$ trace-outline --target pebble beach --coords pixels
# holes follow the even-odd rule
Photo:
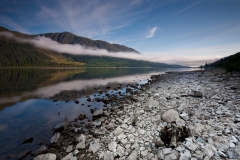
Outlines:
[[[221,69],[216,70],[208,70],[185,72],[169,72],[165,74],[157,75],[152,75],[147,84],[143,85],[137,92],[133,92],[130,96],[117,100],[112,109],[104,110],[96,110],[92,113],[94,118],[92,122],[88,124],[83,128],[78,125],[85,119],[85,115],[79,115],[75,121],[69,122],[62,122],[62,130],[55,130],[49,146],[42,146],[32,154],[35,155],[34,160],[53,160],[57,159],[66,160],[91,160],[95,159],[112,160],[179,160],[197,160],[240,159],[240,73],[229,73]]]

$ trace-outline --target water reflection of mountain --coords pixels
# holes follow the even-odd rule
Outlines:
[[[64,81],[78,80],[83,79],[109,78],[121,76],[126,75],[131,75],[149,72],[149,71],[160,70],[156,68],[99,68],[89,68],[87,69],[83,68],[81,69],[0,69],[0,97],[4,97],[9,96],[20,93],[26,91],[31,91],[36,89],[40,86],[45,86],[53,84]]]
[[[100,80],[107,79],[116,78],[111,81],[112,84],[118,79],[117,77],[138,75],[154,71],[159,71],[159,68],[81,68],[79,69],[0,69],[0,110],[15,103],[19,101],[24,101],[28,99],[34,98],[38,98],[37,94],[38,95],[42,94],[46,94],[42,92],[52,92],[48,89],[57,90],[56,88],[62,88],[63,85],[67,84],[62,82],[68,82],[67,85],[71,86],[71,84],[77,85],[71,89],[78,88],[80,84],[86,87],[80,89],[88,90],[93,85],[100,85],[104,88],[105,84]],[[78,82],[74,84],[75,81],[78,80]],[[69,90],[70,86],[66,89]]]
[[[36,89],[40,86],[44,86],[53,84],[64,80],[71,79],[71,76],[78,73],[84,72],[84,69],[79,70],[75,70],[55,69],[0,69],[0,97],[12,96],[13,95],[18,94],[25,91],[31,91]]]

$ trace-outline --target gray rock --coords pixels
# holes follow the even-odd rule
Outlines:
[[[78,137],[77,141],[80,142],[76,145],[76,149],[85,149],[86,145],[85,147],[86,136],[82,134]]]
[[[226,158],[228,157],[226,154],[221,151],[218,151],[218,153],[221,157]]]
[[[108,149],[111,151],[115,152],[116,151],[117,143],[116,142],[112,142],[108,144]]]
[[[177,158],[172,152],[171,154],[165,155],[165,156],[164,160],[176,160]]]
[[[99,143],[90,143],[89,151],[91,152],[92,151],[95,155],[96,152],[100,150],[101,146]]]
[[[135,150],[128,156],[127,160],[137,160],[138,156],[136,151]]]
[[[164,155],[162,150],[158,150],[157,153],[157,157],[159,160],[163,160],[164,159]]]
[[[85,149],[86,145],[85,147],[85,141],[81,141],[83,142],[79,142],[76,146],[76,149]]]
[[[172,150],[171,148],[164,148],[163,150],[163,154],[166,155],[166,154],[170,154]]]
[[[66,150],[67,153],[71,152],[73,150],[73,146],[71,145],[70,144]]]
[[[50,140],[51,143],[56,143],[61,135],[58,131],[57,134],[56,132]]]
[[[138,143],[135,142],[131,147],[131,149],[138,149],[139,147]]]
[[[76,148],[73,152],[73,156],[74,154],[76,156],[79,152]]]
[[[101,121],[96,121],[92,122],[93,124],[93,125],[97,126],[95,127],[101,126]]]
[[[217,153],[217,152],[216,148],[212,145],[211,144],[207,144],[204,146],[200,146],[202,147],[202,151],[210,158],[216,153]]]
[[[41,146],[37,151],[32,154],[36,155],[43,154],[46,152],[47,148],[46,146]]]
[[[179,118],[177,118],[176,121],[177,126],[181,127],[186,125],[184,120]]]
[[[125,156],[124,155],[125,151],[124,147],[120,146],[119,144],[117,147],[116,154],[120,156],[119,157]]]
[[[110,153],[105,152],[104,155],[104,160],[114,160],[114,158],[112,154]]]
[[[73,157],[73,153],[69,153],[69,154],[62,158],[61,160],[74,160],[76,158]]]
[[[48,154],[44,154],[38,155],[38,156],[33,159],[35,160],[56,160],[56,155],[51,153],[46,153]]]
[[[228,157],[231,159],[235,158],[236,156],[234,155],[236,155],[234,151],[232,150],[228,150],[227,153]]]
[[[160,97],[159,100],[160,103],[164,105],[167,101],[168,100],[164,97]]]
[[[84,141],[85,143],[86,139],[86,136],[82,134],[78,137],[77,141],[80,142]]]
[[[141,154],[144,158],[145,157],[148,155],[148,151],[146,150],[142,151],[141,150]]]
[[[198,145],[199,144],[194,143],[192,140],[192,138],[186,138],[185,141],[186,139],[186,143],[184,143],[184,146],[188,148],[189,150],[194,151],[197,149]]]
[[[92,115],[94,117],[102,116],[103,115],[103,111],[101,110],[95,110]]]
[[[180,157],[179,160],[186,160],[191,158],[191,154],[189,150],[185,150],[184,152],[180,153]]]
[[[169,110],[165,112],[162,116],[162,119],[163,121],[171,123],[171,122],[176,121],[177,118],[178,120],[179,116],[177,111],[173,109],[169,109]]]
[[[123,133],[123,129],[122,129],[119,127],[117,127],[113,132],[114,135],[117,136],[118,136]]]
[[[117,137],[120,141],[121,140],[127,137],[125,134],[121,134]]]
[[[205,160],[209,160],[211,159],[207,156],[206,156],[202,159]]]
[[[187,113],[183,112],[184,113],[180,114],[180,117],[186,121],[190,118],[189,117]]]

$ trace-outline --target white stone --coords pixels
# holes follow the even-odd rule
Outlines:
[[[51,153],[46,153],[48,154],[42,154],[35,157],[34,160],[56,160],[56,155]]]
[[[102,146],[98,143],[90,143],[89,151],[91,152],[91,151],[95,154],[98,150],[99,152],[99,150],[101,147]]]
[[[138,156],[137,152],[135,150],[128,156],[127,160],[137,160]]]
[[[165,155],[171,153],[172,149],[170,148],[165,148],[164,147],[163,152]]]
[[[180,157],[179,160],[186,160],[191,158],[191,154],[189,150],[185,150],[185,151],[180,153]]]
[[[161,160],[165,159],[164,158],[164,155],[162,150],[158,150],[157,154],[157,158]]]
[[[50,141],[52,143],[56,143],[61,135],[58,131],[57,133],[54,134]]]
[[[123,133],[123,129],[119,127],[117,127],[113,132],[114,135],[117,136]]]
[[[165,112],[162,116],[162,119],[163,121],[171,123],[171,122],[176,121],[177,118],[178,120],[179,116],[177,111],[173,109],[169,109],[169,110]]]
[[[61,160],[69,160],[73,158],[73,153],[69,153],[69,154],[62,158]]]
[[[117,143],[116,142],[112,142],[108,144],[108,149],[111,151],[116,152]]]
[[[125,134],[120,134],[120,136],[119,134],[117,138],[120,140],[121,140],[127,137]]]
[[[141,155],[144,157],[148,155],[148,151],[146,150],[142,151],[141,150]]]
[[[83,141],[81,142],[76,145],[76,149],[85,149],[86,145],[85,147],[85,141]]]
[[[67,153],[71,152],[73,150],[73,146],[71,145],[69,146],[68,147],[66,150]]]
[[[222,157],[227,158],[228,156],[221,151],[218,151],[218,154]]]
[[[124,156],[125,151],[124,147],[123,147],[119,145],[118,146],[116,151],[117,155],[121,156],[120,157]]]
[[[171,154],[165,155],[165,156],[164,160],[176,160],[177,158],[172,152]]]
[[[121,128],[126,129],[128,128],[128,125],[127,124],[123,124],[122,123]]]
[[[138,149],[139,147],[138,143],[134,143],[131,147],[131,149]]]
[[[146,131],[141,129],[140,131],[139,129],[139,134],[143,134],[141,135],[145,134]]]
[[[231,142],[229,146],[232,148],[236,147],[235,146],[235,144]]]
[[[186,139],[186,143],[184,143],[184,146],[188,148],[189,150],[194,151],[197,149],[198,145],[199,144],[194,143],[192,140],[192,138],[186,138],[185,141]]]
[[[104,160],[114,160],[114,158],[112,154],[110,153],[105,152],[103,158],[104,156]]]
[[[73,155],[77,155],[79,152],[76,148],[73,152]]]
[[[78,139],[78,142],[83,142],[84,141],[85,143],[86,139],[86,136],[82,134],[78,137],[77,141]]]
[[[145,113],[144,110],[139,110],[138,109],[137,114],[141,114]]]
[[[126,139],[127,138],[121,140],[122,145],[123,144],[125,144],[129,141]]]
[[[186,121],[189,119],[188,114],[184,112],[181,114],[180,113],[180,117]]]
[[[101,110],[95,110],[92,115],[95,116],[99,116],[103,115],[103,111]]]

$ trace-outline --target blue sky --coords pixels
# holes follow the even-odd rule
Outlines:
[[[93,0],[89,1],[83,0],[43,0],[39,1],[33,0],[26,0],[22,1],[18,0],[0,0],[0,25],[9,29],[31,34],[68,31],[78,35],[90,38],[95,40],[98,39],[120,44],[133,48],[145,55],[159,57],[159,61],[169,63],[177,63],[194,66],[236,53],[240,51],[240,0],[131,0]]]

